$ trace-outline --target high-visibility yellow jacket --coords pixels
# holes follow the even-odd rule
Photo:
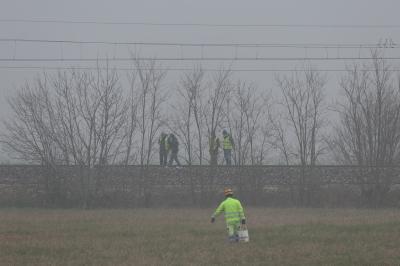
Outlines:
[[[220,214],[220,213],[224,212],[224,216],[227,224],[235,224],[240,223],[241,219],[245,219],[244,212],[244,210],[239,200],[236,199],[231,197],[227,197],[217,208],[212,216],[214,218]]]
[[[223,138],[223,149],[226,150],[232,150],[233,146],[233,144],[231,140],[231,136],[229,135],[225,135]]]

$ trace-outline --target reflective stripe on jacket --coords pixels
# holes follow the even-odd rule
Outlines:
[[[233,146],[231,141],[231,137],[228,135],[227,135],[223,137],[223,149],[226,150],[232,150]]]
[[[224,212],[224,216],[227,224],[235,224],[239,223],[242,219],[245,219],[244,212],[243,208],[239,200],[235,199],[231,197],[228,197],[221,203],[215,211],[212,217],[216,217],[217,216],[222,212]]]

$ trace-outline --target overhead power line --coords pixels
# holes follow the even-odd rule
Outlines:
[[[221,27],[254,28],[400,28],[400,24],[286,24],[282,23],[260,24],[243,24],[211,23],[169,23],[147,22],[114,21],[106,21],[84,20],[68,20],[46,19],[0,19],[0,23],[43,23],[50,24],[48,23],[57,24],[82,24],[105,25],[126,25],[149,26],[176,27]]]
[[[262,47],[275,48],[358,48],[399,48],[399,45],[392,42],[388,43],[377,44],[365,43],[358,44],[322,43],[195,43],[173,42],[126,42],[104,41],[88,41],[66,40],[33,39],[15,38],[0,38],[0,42],[27,42],[32,43],[71,44],[93,44],[116,45],[136,45],[159,46],[176,46],[181,47],[185,46],[196,47],[247,47],[258,48]]]
[[[66,62],[70,61],[79,62],[90,62],[113,61],[122,61],[143,60],[166,61],[325,61],[358,60],[371,60],[375,58],[371,57],[165,57],[161,58],[145,57],[132,58],[126,57],[111,57],[109,58],[0,58],[0,62]],[[400,57],[385,57],[381,59],[392,60],[400,60]]]
[[[77,66],[64,66],[60,67],[48,66],[0,66],[0,69],[15,70],[105,70],[128,71],[132,71],[137,69],[146,70],[150,70],[150,68],[133,68],[111,67],[99,67]],[[236,68],[232,68],[231,71],[236,72],[289,72],[304,71],[307,70],[303,68],[293,69],[250,69]],[[197,69],[186,67],[187,68],[177,67],[158,67],[156,68],[152,68],[153,70],[162,71],[191,71]],[[350,70],[346,69],[316,69],[317,71],[328,72],[345,72]],[[221,71],[221,69],[215,68],[200,68],[204,71],[210,72]],[[400,71],[400,69],[396,68],[388,69],[388,71],[396,72]],[[376,71],[373,69],[359,69],[362,71]]]

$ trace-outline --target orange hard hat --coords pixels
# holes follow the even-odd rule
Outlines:
[[[233,190],[230,188],[225,188],[224,191],[224,195],[227,196],[229,195],[233,195]]]

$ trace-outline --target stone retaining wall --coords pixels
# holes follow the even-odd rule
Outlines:
[[[86,168],[62,166],[52,169],[40,166],[14,165],[2,165],[0,169],[0,206],[69,207],[169,207],[213,206],[219,201],[224,187],[233,187],[237,195],[247,205],[276,206],[351,207],[366,206],[398,206],[400,201],[400,167],[385,167],[375,168],[348,166],[318,166],[314,167],[284,166],[268,166],[220,167],[196,166],[177,168],[164,168],[157,166],[142,167],[138,166],[112,166],[90,169]]]

